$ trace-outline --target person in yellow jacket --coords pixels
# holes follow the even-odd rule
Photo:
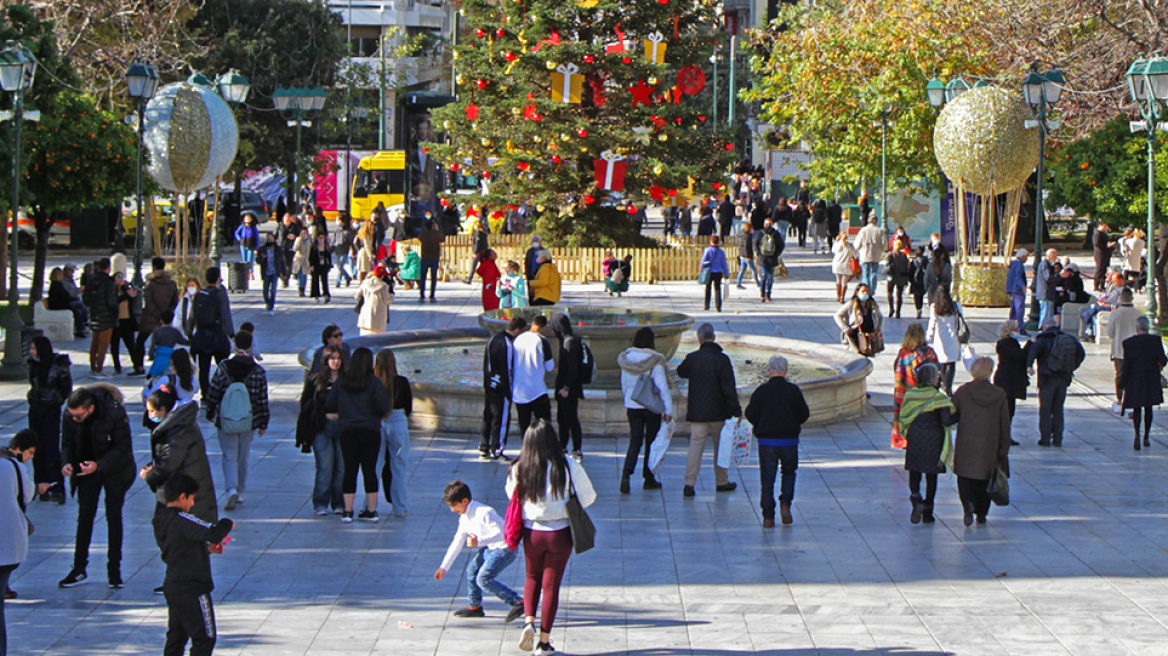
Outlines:
[[[535,278],[531,281],[530,285],[532,296],[532,306],[548,306],[557,304],[561,297],[561,277],[553,262],[549,251],[543,249],[536,258],[539,264]]]

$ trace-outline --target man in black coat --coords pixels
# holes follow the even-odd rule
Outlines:
[[[786,379],[788,360],[782,356],[772,356],[769,362],[770,379],[755,390],[745,411],[745,417],[751,423],[758,446],[761,489],[761,507],[764,528],[774,528],[775,506],[774,484],[780,463],[782,470],[781,487],[779,502],[782,524],[789,525],[794,522],[789,508],[793,502],[801,427],[809,418],[810,412],[800,388]]]
[[[582,429],[578,415],[578,403],[584,397],[582,364],[584,352],[582,339],[573,332],[568,315],[561,313],[555,313],[552,318],[551,325],[560,343],[559,357],[554,386],[558,425],[561,444],[565,451],[578,460],[582,459]],[[568,450],[569,437],[571,438],[572,450]]]
[[[483,367],[485,395],[480,444],[480,458],[487,460],[497,460],[502,454],[502,449],[506,442],[510,419],[512,379],[514,360],[513,340],[527,329],[527,322],[521,317],[513,317],[509,323],[506,331],[494,334],[489,340],[484,354]]]
[[[715,332],[711,324],[705,323],[697,328],[699,349],[688,354],[677,368],[678,375],[689,380],[688,404],[686,419],[690,424],[691,434],[684,481],[683,496],[694,497],[706,441],[713,441],[716,489],[719,493],[733,491],[738,486],[729,480],[727,468],[718,467],[719,438],[726,420],[742,414],[737,392],[732,364],[719,345],[715,343]]]
[[[729,194],[727,194],[717,209],[717,220],[719,227],[719,236],[723,238],[727,237],[730,233],[734,222],[736,207],[732,201]]]
[[[219,267],[208,267],[205,273],[206,286],[195,295],[191,312],[193,328],[191,338],[191,355],[195,356],[198,362],[200,390],[205,394],[209,386],[209,376],[212,357],[216,363],[228,358],[231,350],[231,341],[235,335],[228,295],[221,285],[221,276]]]
[[[1063,437],[1064,411],[1067,389],[1073,378],[1073,373],[1085,358],[1085,350],[1075,337],[1059,330],[1056,318],[1050,317],[1042,325],[1042,331],[1035,339],[1027,359],[1030,374],[1034,374],[1034,362],[1038,362],[1038,371],[1040,430],[1039,446],[1061,446]]]
[[[84,286],[83,301],[89,312],[89,320],[91,332],[90,361],[91,374],[96,378],[106,378],[103,369],[105,358],[114,330],[118,324],[118,293],[110,272],[110,258],[101,258],[95,262],[95,270],[88,278]]]
[[[1110,238],[1109,227],[1106,223],[1100,222],[1092,236],[1093,253],[1095,266],[1094,285],[1094,291],[1104,291],[1106,282],[1107,266],[1110,260],[1115,243]]]
[[[840,232],[843,218],[843,211],[837,198],[827,207],[828,219],[828,233],[829,245],[834,244],[835,240]]]
[[[122,511],[126,493],[132,485],[136,474],[131,433],[121,394],[115,387],[98,384],[75,389],[68,397],[62,423],[62,474],[69,479],[78,500],[78,519],[73,568],[59,583],[60,588],[70,588],[85,582],[87,577],[88,554],[99,497],[104,490],[108,540],[107,572],[109,588],[123,588],[120,568],[123,536]]]

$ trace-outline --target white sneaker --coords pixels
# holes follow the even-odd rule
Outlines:
[[[314,514],[317,516],[325,516],[328,514],[328,510],[322,507],[318,507],[314,509]]]
[[[239,495],[233,492],[229,492],[227,501],[225,505],[225,509],[229,511],[234,509],[237,504],[240,500]]]
[[[536,633],[532,623],[525,623],[518,646],[520,650],[528,652],[532,651],[535,646],[536,640]]]
[[[559,653],[557,650],[548,643],[540,643],[531,652],[532,656],[553,656]]]

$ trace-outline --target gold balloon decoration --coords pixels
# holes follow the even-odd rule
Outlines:
[[[1023,185],[1038,163],[1038,129],[1025,127],[1025,121],[1033,119],[1033,113],[1025,103],[1014,94],[992,85],[970,89],[945,106],[937,119],[934,135],[934,148],[939,165],[950,179],[963,185],[966,191],[977,194],[1004,193]]]

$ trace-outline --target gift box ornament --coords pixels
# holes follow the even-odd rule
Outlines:
[[[580,104],[585,76],[579,73],[579,68],[574,64],[560,64],[551,75],[551,84],[552,98],[553,102]]]
[[[601,189],[611,191],[624,191],[625,177],[628,165],[627,158],[608,150],[601,153],[600,158],[594,160],[596,186]]]
[[[668,45],[665,41],[664,36],[659,32],[653,32],[643,40],[645,58],[655,63],[664,63],[666,50]]]

